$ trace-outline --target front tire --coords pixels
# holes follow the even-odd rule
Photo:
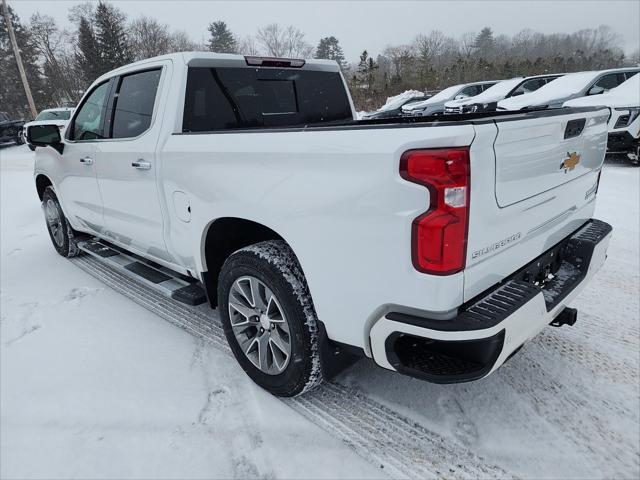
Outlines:
[[[72,229],[63,212],[54,190],[50,185],[45,190],[43,195],[42,206],[44,211],[48,232],[54,247],[58,253],[64,257],[74,257],[82,253],[77,244],[79,234]]]
[[[263,242],[241,249],[230,256],[225,262],[219,276],[218,300],[219,310],[226,338],[237,361],[255,383],[277,396],[289,397],[301,394],[320,384],[323,378],[320,358],[317,319],[306,281],[294,254],[285,242],[275,240]]]

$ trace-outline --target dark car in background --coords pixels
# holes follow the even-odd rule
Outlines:
[[[0,143],[8,143],[10,142],[18,144],[24,143],[22,136],[22,128],[25,122],[24,120],[12,120],[7,112],[0,111]]]

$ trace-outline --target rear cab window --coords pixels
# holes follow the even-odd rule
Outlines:
[[[188,71],[182,132],[200,132],[271,127],[299,127],[307,125],[349,121],[353,120],[351,107],[341,75],[337,72],[332,72],[283,68],[268,68],[190,67]]]

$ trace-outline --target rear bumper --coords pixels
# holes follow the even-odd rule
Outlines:
[[[371,349],[375,362],[382,367],[436,383],[455,383],[479,379],[493,372],[524,344],[558,316],[604,263],[612,228],[604,222],[595,219],[589,221],[578,230],[499,284],[461,307],[457,316],[450,320],[437,320],[399,313],[388,313],[374,324],[370,332]]]

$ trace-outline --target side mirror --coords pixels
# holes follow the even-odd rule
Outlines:
[[[38,125],[32,126],[27,129],[27,139],[29,143],[37,147],[43,147],[50,146],[61,154],[63,153],[64,145],[61,141],[60,131],[58,126],[53,124],[47,124],[43,125]]]
[[[469,98],[469,96],[464,94],[459,94],[454,97],[454,100],[460,100],[464,99]]]
[[[602,87],[598,86],[594,86],[589,90],[588,95],[595,95],[603,93],[606,90]]]

